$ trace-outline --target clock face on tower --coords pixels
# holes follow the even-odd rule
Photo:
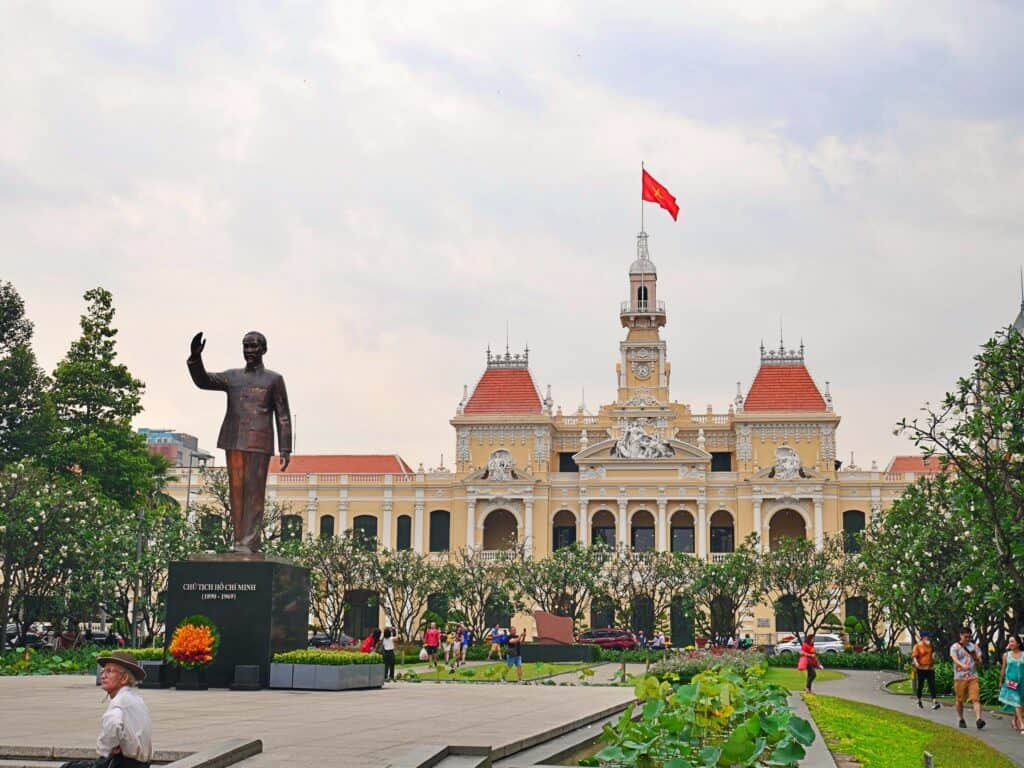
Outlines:
[[[641,363],[636,366],[635,373],[636,371],[636,376],[640,379],[647,379],[650,375],[650,368],[649,364],[645,363]]]

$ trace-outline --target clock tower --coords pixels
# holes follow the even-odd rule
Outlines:
[[[657,299],[657,270],[649,255],[646,231],[637,235],[637,258],[629,268],[629,298],[620,305],[620,319],[624,328],[628,329],[626,338],[620,342],[620,361],[617,365],[618,391],[618,404],[664,405],[668,403],[670,366],[666,358],[666,346],[658,331],[667,321],[664,302]]]

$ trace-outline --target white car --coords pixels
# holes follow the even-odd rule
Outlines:
[[[844,651],[844,643],[840,637],[832,634],[820,634],[815,636],[814,646],[817,653],[838,653]],[[799,653],[801,648],[802,643],[802,639],[792,638],[775,645],[775,653],[779,654],[786,653]]]

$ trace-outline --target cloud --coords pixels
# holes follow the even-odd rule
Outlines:
[[[721,411],[756,371],[760,339],[775,343],[780,315],[789,345],[805,337],[812,374],[830,382],[842,422],[839,449],[863,463],[911,448],[890,436],[892,423],[951,386],[980,342],[1015,315],[1024,167],[1020,118],[1021,58],[1013,37],[1020,13],[1008,5],[945,10],[915,3],[639,5],[610,4],[442,5],[311,4],[302,9],[143,5],[101,16],[27,3],[10,12],[0,50],[0,94],[8,108],[0,129],[0,229],[4,244],[3,275],[21,289],[36,323],[39,359],[51,369],[75,335],[82,292],[99,283],[116,292],[121,357],[148,385],[142,424],[192,431],[212,447],[223,409],[220,399],[192,389],[183,365],[192,332],[206,330],[210,368],[236,366],[242,332],[260,327],[270,338],[268,364],[287,376],[304,452],[395,452],[430,465],[455,446],[449,420],[462,393],[482,372],[486,344],[530,344],[533,375],[567,408],[575,408],[585,387],[590,408],[613,399],[619,317],[639,214],[637,167],[642,159],[683,205],[678,224],[650,205],[645,217],[670,322],[666,330],[676,399]]]

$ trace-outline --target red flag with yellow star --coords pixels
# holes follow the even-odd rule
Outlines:
[[[677,220],[679,208],[673,195],[661,184],[652,177],[646,170],[642,170],[642,200],[656,203],[671,214],[673,220]]]

